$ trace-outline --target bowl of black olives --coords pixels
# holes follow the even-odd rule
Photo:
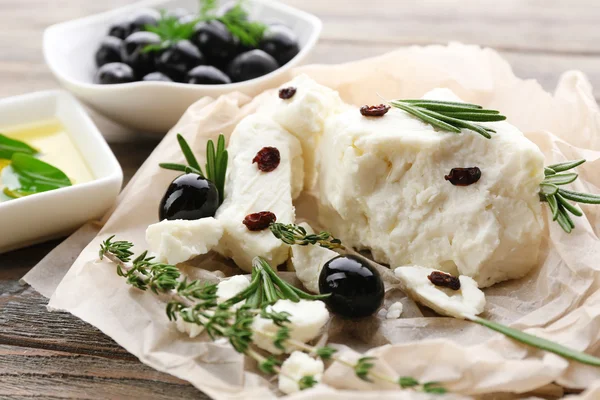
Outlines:
[[[55,25],[44,32],[44,55],[48,65],[61,84],[95,110],[121,124],[136,130],[164,134],[174,125],[186,109],[196,101],[206,96],[215,97],[232,92],[239,92],[252,96],[281,84],[289,78],[289,69],[303,61],[314,46],[321,31],[321,21],[315,16],[286,5],[266,0],[223,1],[195,0],[147,0],[133,5],[86,18]]]

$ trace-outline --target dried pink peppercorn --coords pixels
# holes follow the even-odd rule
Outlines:
[[[270,224],[276,222],[276,218],[275,214],[269,211],[263,211],[261,212],[253,213],[248,215],[244,218],[243,223],[250,231],[259,231],[269,228]]]
[[[294,87],[286,87],[288,88],[283,88],[279,90],[279,98],[284,99],[289,99],[295,95],[297,89]]]
[[[280,163],[280,153],[278,149],[274,147],[263,147],[256,155],[252,161],[253,164],[257,162],[258,169],[264,172],[270,172],[276,169]]]
[[[427,278],[436,286],[445,287],[449,288],[453,290],[459,290],[461,286],[460,281],[458,278],[446,273],[438,271],[433,271]]]
[[[390,107],[390,106],[383,104],[379,104],[381,105],[369,106],[365,105],[360,108],[360,111],[363,116],[371,116],[380,117],[384,115],[389,111]]]
[[[445,180],[450,181],[450,183],[456,186],[467,186],[476,183],[481,177],[481,170],[477,167],[469,167],[467,168],[452,168],[449,175],[445,175]]]

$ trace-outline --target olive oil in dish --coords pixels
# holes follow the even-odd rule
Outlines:
[[[34,157],[57,168],[65,173],[73,185],[92,181],[94,177],[86,162],[75,145],[63,124],[56,118],[32,123],[5,127],[0,127],[0,133],[11,139],[23,142],[39,151]],[[10,169],[5,168],[10,165],[10,160],[0,159],[0,189],[4,188],[10,182],[16,178]],[[0,192],[0,202],[11,199],[5,193]]]

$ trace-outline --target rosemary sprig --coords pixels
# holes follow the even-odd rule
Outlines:
[[[270,224],[269,228],[275,237],[281,240],[288,245],[300,245],[304,246],[309,245],[318,245],[325,248],[332,249],[339,248],[344,250],[344,247],[339,239],[336,239],[331,233],[323,231],[317,234],[307,234],[307,232],[302,226],[294,224],[275,223]]]
[[[195,173],[213,182],[219,194],[219,204],[223,204],[224,196],[225,180],[228,163],[228,153],[225,147],[225,137],[221,133],[218,138],[216,149],[213,140],[208,140],[206,149],[207,161],[205,165],[206,175],[204,174],[200,165],[189,145],[182,135],[178,133],[177,138],[179,145],[188,165],[173,163],[159,163],[160,168],[188,173]]]
[[[284,289],[294,287],[281,280],[266,261],[258,257],[254,260],[251,282],[249,287],[234,297],[217,305],[217,285],[202,283],[198,281],[187,281],[176,267],[155,262],[144,252],[128,265],[133,255],[131,242],[123,241],[113,241],[114,235],[101,243],[99,254],[100,259],[106,258],[116,264],[118,275],[127,278],[127,283],[143,291],[148,289],[168,300],[166,310],[168,318],[173,321],[179,318],[186,322],[203,326],[208,334],[213,340],[221,337],[227,339],[235,350],[254,359],[263,373],[284,375],[279,366],[279,361],[272,356],[266,357],[259,353],[253,346],[253,335],[259,334],[269,338],[278,346],[290,345],[324,360],[334,360],[348,366],[362,379],[369,381],[376,379],[397,384],[400,388],[436,394],[446,393],[446,389],[433,382],[428,382],[421,385],[414,378],[406,377],[394,378],[374,371],[373,357],[362,357],[355,363],[337,355],[336,349],[328,346],[316,347],[291,338],[289,334],[290,314],[272,311],[266,308],[265,296],[259,301],[260,307],[251,306],[253,297],[260,289],[265,290],[265,280],[271,278],[270,283],[280,291],[274,291],[281,298],[292,293]],[[280,329],[275,333],[252,330],[252,321],[257,316],[272,320]],[[314,376],[307,375],[297,381],[299,388],[303,390],[314,386],[317,382]],[[232,306],[243,301],[246,303],[236,310]],[[312,296],[305,293],[307,297],[318,298],[322,296]],[[295,293],[302,292],[295,288]],[[295,378],[286,375],[290,380]]]
[[[540,200],[547,202],[552,213],[553,221],[557,221],[561,227],[565,232],[570,233],[575,227],[574,222],[569,214],[578,217],[582,217],[583,213],[578,207],[568,202],[568,200],[580,203],[593,204],[600,204],[600,196],[592,194],[571,191],[559,187],[572,183],[578,178],[578,174],[574,173],[563,173],[579,166],[586,162],[585,158],[580,160],[571,161],[550,165],[544,169],[545,178],[540,185]]]
[[[450,132],[460,133],[462,129],[468,129],[476,132],[486,138],[491,139],[490,132],[495,133],[494,129],[473,122],[488,122],[501,121],[507,118],[495,110],[488,110],[478,105],[473,104],[456,102],[416,99],[414,100],[393,100],[389,102],[391,106],[395,107],[404,111],[439,129]]]

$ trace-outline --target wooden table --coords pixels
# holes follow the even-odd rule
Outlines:
[[[441,43],[456,41],[475,43],[496,48],[511,62],[518,76],[537,79],[548,91],[553,89],[561,73],[569,69],[580,69],[588,75],[595,88],[596,99],[600,99],[600,4],[595,0],[506,0],[501,2],[490,0],[425,0],[421,1],[393,0],[283,0],[288,3],[318,15],[325,23],[322,37],[309,62],[336,63],[377,55],[403,45]],[[0,398],[143,398],[150,399],[173,398],[207,398],[189,384],[146,367],[98,330],[67,314],[50,313],[45,310],[46,299],[31,289],[20,285],[18,280],[60,242],[54,241],[0,256]],[[88,15],[133,2],[129,0],[1,0],[0,8],[0,97],[58,87],[43,61],[41,50],[42,30],[51,24]],[[93,116],[107,137],[129,179],[158,142],[158,139],[129,133],[98,116]],[[10,234],[6,227],[2,227],[2,234]]]

